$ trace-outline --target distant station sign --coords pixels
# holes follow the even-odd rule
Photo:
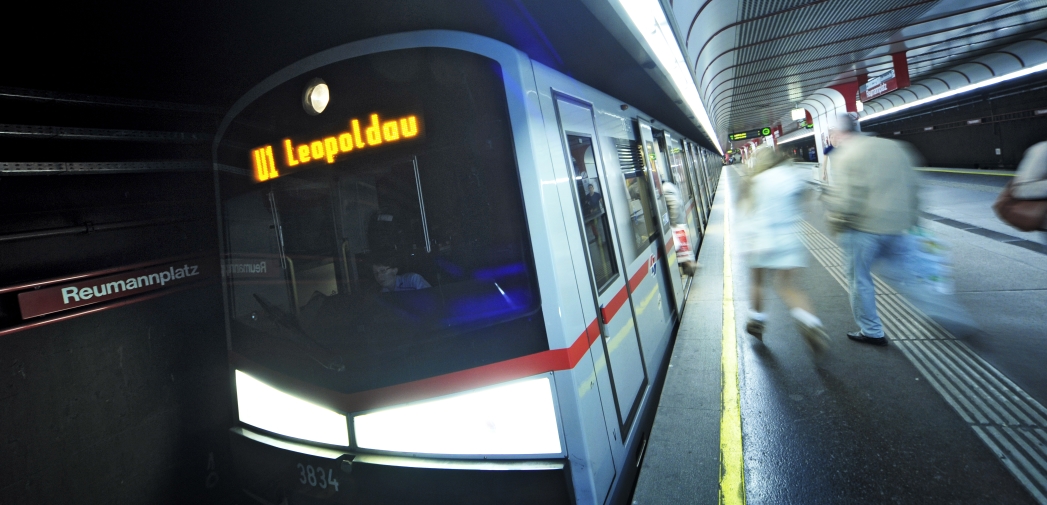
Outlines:
[[[731,133],[729,135],[729,140],[734,141],[770,136],[773,130],[769,127],[765,127],[760,129]]]
[[[870,79],[867,83],[860,86],[859,91],[860,101],[865,102],[894,90],[898,89],[898,86],[894,69],[891,69],[884,73]]]

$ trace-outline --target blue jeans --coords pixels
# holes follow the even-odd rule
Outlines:
[[[839,235],[839,241],[844,253],[843,261],[849,284],[849,295],[853,316],[863,335],[871,337],[884,337],[884,331],[876,309],[875,290],[871,270],[873,264],[880,260],[884,260],[886,269],[881,270],[885,277],[902,282],[908,282],[912,271],[909,265],[912,240],[908,234],[877,234],[848,229]]]

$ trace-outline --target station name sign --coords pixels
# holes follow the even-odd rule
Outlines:
[[[363,126],[358,118],[350,120],[346,131],[334,133],[328,136],[297,144],[289,138],[285,138],[282,142],[279,155],[274,155],[273,145],[267,145],[251,150],[254,180],[260,182],[279,177],[282,170],[295,169],[323,161],[331,165],[340,157],[348,153],[386,144],[396,143],[419,137],[421,121],[417,114],[393,119],[382,119],[377,112],[369,115],[369,125]]]
[[[232,276],[248,278],[265,277],[278,277],[282,275],[279,265],[270,265],[268,260],[255,258],[234,258],[223,265],[222,269],[225,276]]]
[[[760,129],[731,133],[729,135],[729,140],[733,141],[750,139],[755,138],[769,136],[772,134],[772,129],[768,127],[765,127]]]
[[[890,92],[898,89],[897,81],[894,70],[892,69],[871,79],[865,84],[861,85],[859,89],[859,95],[860,101],[864,102]]]
[[[145,293],[170,287],[194,283],[213,274],[210,262],[195,261],[171,263],[89,279],[18,293],[18,300],[22,318],[27,319]]]

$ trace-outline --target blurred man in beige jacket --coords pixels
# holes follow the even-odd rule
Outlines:
[[[848,116],[841,116],[834,134],[835,149],[832,154],[832,179],[824,198],[828,213],[827,217],[830,227],[839,234],[838,240],[844,251],[845,268],[848,278],[852,312],[860,331],[847,333],[850,340],[877,345],[887,345],[880,319],[877,313],[871,267],[879,260],[886,260],[895,270],[906,270],[910,255],[907,231],[917,223],[918,183],[914,166],[918,157],[912,149],[900,142],[856,134],[853,120]]]

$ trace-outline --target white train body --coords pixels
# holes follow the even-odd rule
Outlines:
[[[618,503],[628,498],[643,452],[689,278],[682,274],[672,230],[698,250],[720,168],[720,158],[651,120],[640,111],[538,63],[503,43],[464,32],[428,31],[385,36],[336,47],[290,66],[258,85],[232,108],[214,143],[224,265],[252,264],[252,269],[226,269],[225,285],[231,370],[239,423],[230,435],[245,492],[262,502],[309,500],[336,503],[425,502],[470,503]],[[322,81],[329,87],[330,108],[308,115],[300,101],[306,88]],[[397,290],[422,278],[433,287],[412,292],[383,292],[369,280],[385,271],[399,272]],[[675,181],[681,196],[676,216],[670,216],[660,183]],[[407,120],[417,119],[416,139]],[[365,94],[378,97],[372,110]],[[504,114],[492,105],[504,99]],[[393,96],[402,85],[403,102]]]

